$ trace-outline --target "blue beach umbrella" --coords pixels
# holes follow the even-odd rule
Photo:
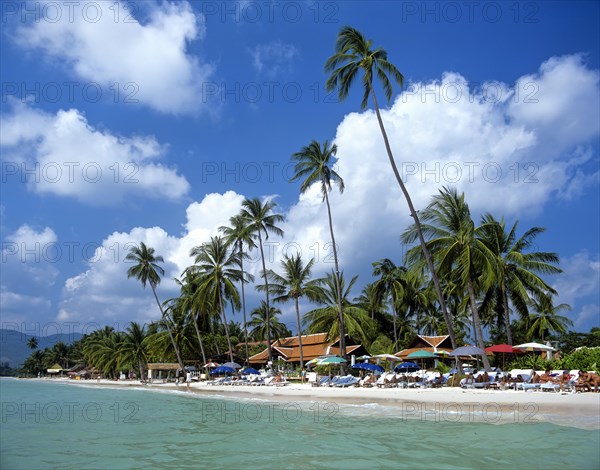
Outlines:
[[[214,374],[219,374],[234,373],[235,371],[236,370],[232,368],[227,366],[220,366],[211,371],[211,374],[216,375]]]
[[[259,371],[251,367],[246,367],[240,372],[247,374],[259,375],[260,373]]]
[[[358,363],[351,367],[354,369],[361,370],[365,370],[373,372],[377,372],[382,373],[385,369],[381,366],[376,364],[364,363]]]
[[[397,372],[415,372],[421,369],[421,368],[418,364],[411,362],[404,362],[396,366],[394,370]]]

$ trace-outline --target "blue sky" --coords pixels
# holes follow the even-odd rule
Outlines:
[[[599,4],[595,2],[272,2],[111,2],[2,2],[1,59],[2,104],[1,157],[2,326],[34,334],[88,330],[107,323],[122,329],[129,320],[144,322],[159,317],[151,295],[127,277],[124,259],[130,244],[145,241],[165,257],[167,274],[158,291],[163,300],[177,294],[173,279],[190,263],[189,249],[205,241],[238,210],[244,197],[274,197],[286,219],[284,239],[272,239],[268,251],[275,263],[284,252],[317,257],[316,276],[332,269],[325,209],[316,190],[299,197],[298,185],[290,182],[290,155],[312,140],[332,140],[339,146],[337,168],[346,181],[346,192],[332,195],[333,216],[343,271],[359,275],[358,287],[371,281],[371,262],[385,256],[400,262],[404,251],[397,238],[409,222],[408,211],[390,172],[372,108],[360,112],[361,89],[357,86],[343,103],[325,92],[323,63],[332,54],[337,33],[343,25],[351,25],[388,51],[389,59],[405,74],[405,90],[396,89],[383,114],[397,160],[416,206],[422,208],[440,187],[452,184],[465,193],[475,218],[487,210],[511,223],[519,219],[520,233],[534,225],[548,228],[537,240],[538,248],[559,253],[564,274],[549,280],[573,309],[569,314],[579,331],[600,325],[599,192]],[[283,306],[283,318],[294,331],[291,306]],[[253,309],[260,297],[252,292],[248,305]],[[249,267],[258,274],[257,261]]]

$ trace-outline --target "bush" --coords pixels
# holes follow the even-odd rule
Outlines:
[[[459,387],[460,385],[460,381],[467,376],[460,374],[456,374],[449,378],[447,385],[449,387]]]
[[[571,370],[575,369],[587,371],[592,371],[600,372],[600,347],[590,348],[586,347],[567,355],[561,360],[563,367],[562,368]]]

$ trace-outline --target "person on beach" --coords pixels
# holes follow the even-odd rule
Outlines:
[[[548,368],[539,378],[539,382],[542,383],[557,383],[553,377],[551,376],[551,372]]]
[[[571,378],[569,372],[565,370],[561,376],[559,378],[560,390],[561,392],[564,391],[564,386],[569,383],[570,379]]]
[[[306,373],[306,369],[304,366],[301,371],[301,383],[304,383],[305,381]]]
[[[186,376],[186,385],[188,390],[190,389],[190,385],[192,380],[192,375],[191,371],[187,371]]]

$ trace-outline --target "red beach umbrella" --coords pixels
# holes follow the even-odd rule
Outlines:
[[[505,360],[506,354],[512,354],[515,352],[512,346],[507,344],[497,344],[484,349],[487,354],[502,354],[502,368],[505,369]]]
[[[485,348],[485,352],[488,353],[507,353],[509,354],[514,352],[512,346],[507,344],[497,344],[499,345],[494,345],[487,348]]]

